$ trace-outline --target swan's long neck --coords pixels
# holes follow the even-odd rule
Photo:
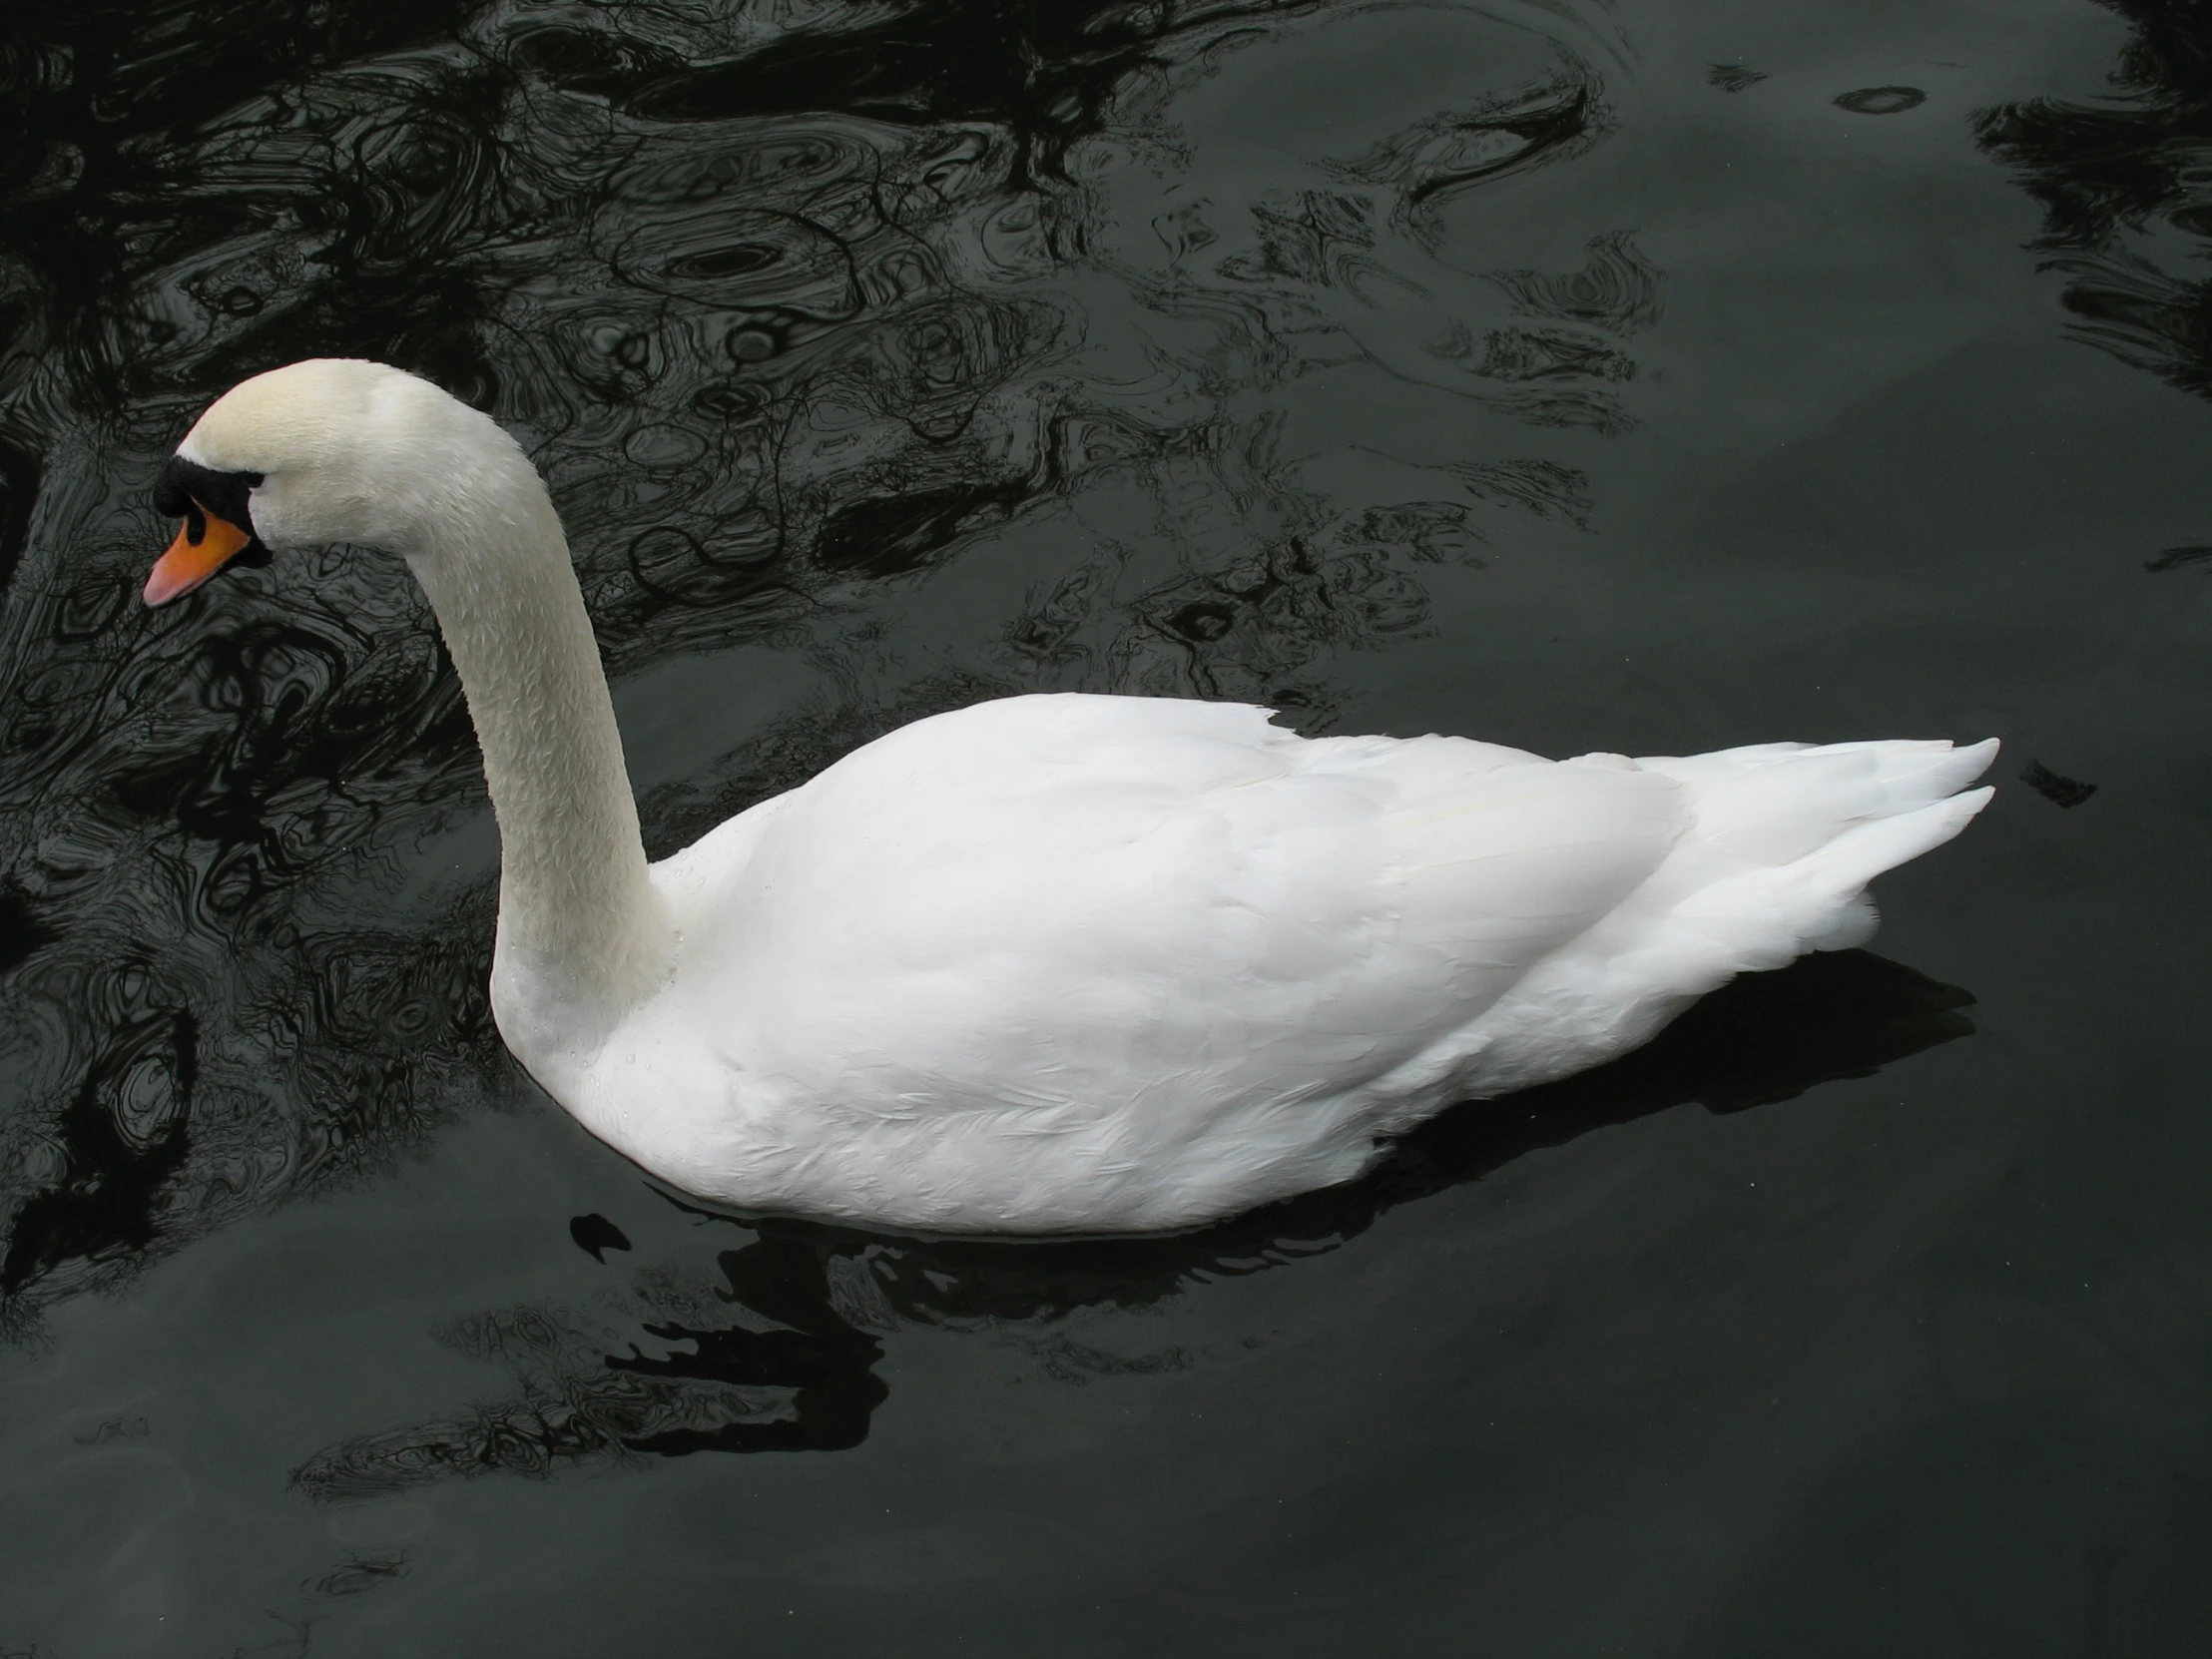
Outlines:
[[[586,1058],[617,1019],[666,974],[670,931],[652,888],[608,686],[561,527],[538,472],[503,433],[442,466],[439,486],[420,501],[406,556],[430,601],[458,671],[478,738],[503,848],[492,999],[502,1033],[533,1068]]]

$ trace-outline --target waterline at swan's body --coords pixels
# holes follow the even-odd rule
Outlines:
[[[915,723],[647,867],[603,678],[559,527],[533,468],[496,425],[419,380],[373,364],[317,361],[250,380],[212,408],[182,447],[172,492],[239,490],[238,546],[352,540],[401,553],[427,589],[468,693],[504,843],[493,1008],[510,1047],[553,1096],[597,1134],[677,1186],[740,1206],[918,1228],[1039,1232],[1182,1227],[1360,1174],[1385,1140],[1449,1103],[1558,1077],[1626,1050],[1729,976],[1868,935],[1867,880],[1955,834],[1989,793],[1961,794],[1995,749],[1915,742],[1747,749],[1687,759],[1551,761],[1459,738],[1302,740],[1246,706],[1075,695],[1008,699]],[[204,582],[222,562],[183,535],[148,587],[162,600]]]

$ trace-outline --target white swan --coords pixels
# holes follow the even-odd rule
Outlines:
[[[1299,739],[1246,705],[1077,695],[1016,697],[913,723],[649,867],[602,668],[559,523],[535,468],[494,422],[416,377],[370,362],[316,359],[248,379],[205,412],[165,471],[157,499],[187,523],[145,587],[160,605],[260,549],[344,541],[398,552],[426,590],[466,690],[504,848],[491,1003],[505,1042],[546,1090],[593,1132],[675,1186],[741,1207],[927,1230],[1058,1232],[1181,1228],[1362,1173],[1392,1136],[1454,1101],[1531,1085],[1618,1055],[1732,975],[1867,938],[1867,881],[1957,833],[1992,792],[1955,793],[1985,770],[1996,746],[1918,742],[1762,746],[1678,760],[1595,755],[1559,763],[1458,737]]]

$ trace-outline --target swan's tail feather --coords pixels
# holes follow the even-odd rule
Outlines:
[[[1681,848],[1691,859],[1680,872],[1715,880],[1729,864],[1746,869],[1784,864],[1813,853],[1859,826],[1898,819],[1948,799],[1988,768],[1998,747],[1993,740],[1959,749],[1946,742],[1896,741],[1812,747],[1779,744],[1684,758],[1652,758],[1638,762],[1643,769],[1676,779],[1688,793],[1692,824]]]
[[[1782,965],[1807,950],[1845,948],[1864,943],[1875,932],[1876,912],[1864,889],[1875,877],[1950,839],[1988,803],[1989,788],[1959,792],[1987,769],[1998,749],[1992,740],[1956,749],[1947,742],[1891,741],[1804,748],[1778,746],[1640,763],[1677,779],[1687,790],[1691,823],[1666,865],[1654,875],[1638,905],[1661,935],[1687,930],[1721,945],[1726,965],[1699,949],[1685,958],[1706,957],[1694,995],[1736,972]]]
[[[1791,863],[1727,876],[1686,896],[1671,912],[1677,923],[1735,942],[1733,972],[1779,966],[1810,950],[1851,948],[1869,941],[1879,918],[1866,888],[1874,878],[1951,839],[1985,807],[1995,792],[1985,787],[1857,825]]]
[[[1899,741],[1815,747],[1780,745],[1634,763],[1683,786],[1683,826],[1664,860],[1633,894],[1592,926],[1539,961],[1489,1010],[1420,1062],[1449,1086],[1490,1095],[1560,1077],[1636,1046],[1695,1000],[1741,973],[1780,967],[1808,951],[1855,947],[1872,937],[1878,916],[1865,888],[1875,877],[1949,840],[1990,802],[1992,790],[1964,788],[1988,768],[1998,749],[1994,741],[1958,748],[1944,742]]]

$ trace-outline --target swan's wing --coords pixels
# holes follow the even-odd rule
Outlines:
[[[778,804],[739,868],[725,871],[682,979],[701,1020],[715,1021],[750,1087],[886,1114],[991,1113],[1001,1133],[1010,1114],[1052,1134],[1107,1113],[1126,1125],[1157,1108],[1163,1132],[1219,1103],[1334,1092],[1382,1074],[1498,997],[1533,960],[1613,907],[1660,863],[1682,823],[1679,786],[1621,763],[1554,763],[1462,739],[1302,741],[1243,706],[1044,696],[1009,700],[918,723],[853,754]]]

